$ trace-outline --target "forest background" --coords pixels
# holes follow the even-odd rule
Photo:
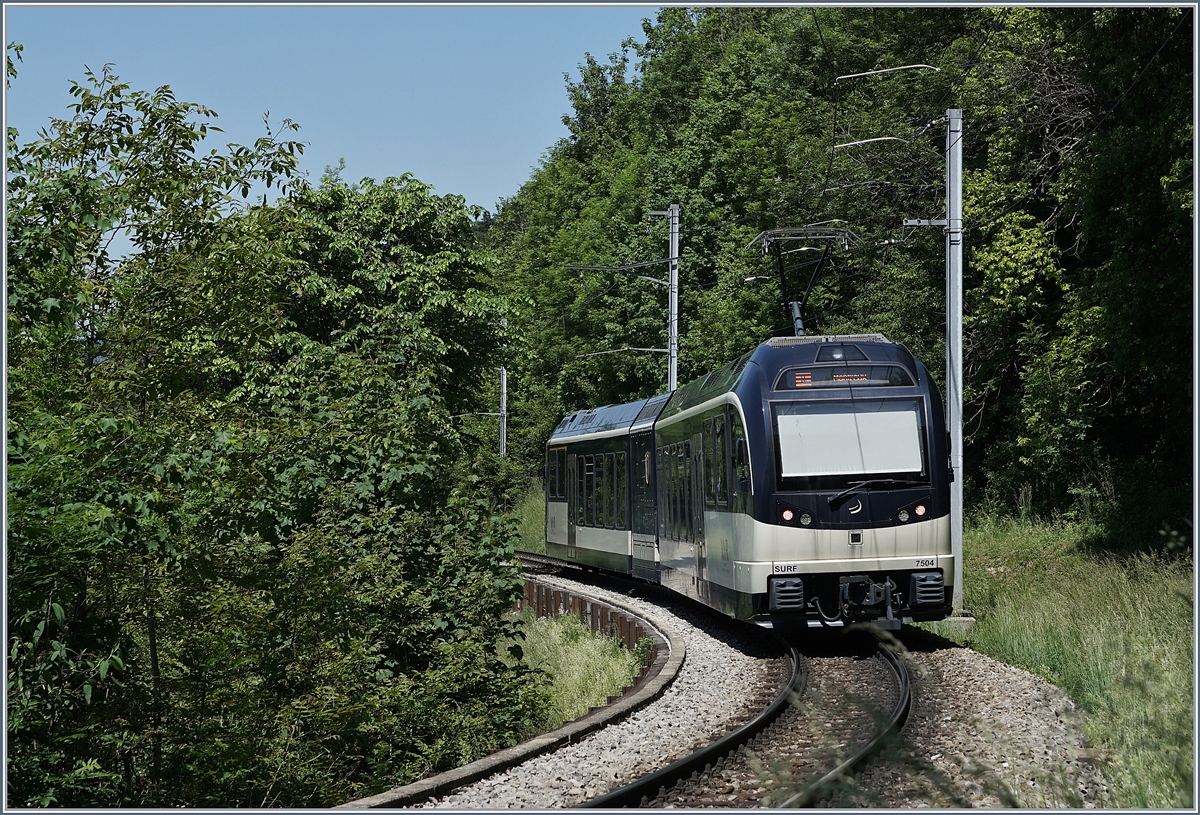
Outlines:
[[[494,648],[517,624],[503,614],[520,590],[509,507],[540,474],[544,440],[566,412],[665,391],[665,358],[649,353],[583,354],[665,345],[665,292],[625,274],[568,270],[566,265],[615,266],[666,257],[665,226],[647,212],[681,205],[680,383],[707,372],[773,335],[789,333],[769,260],[746,247],[760,230],[836,221],[856,238],[828,258],[805,317],[811,333],[881,332],[905,344],[938,375],[944,355],[944,237],[935,229],[902,229],[903,219],[944,217],[944,111],[964,110],[966,498],[969,513],[1088,520],[1091,545],[1114,551],[1189,546],[1193,493],[1193,16],[1191,8],[881,8],[666,9],[605,61],[586,56],[579,82],[568,82],[570,136],[551,147],[526,185],[489,214],[407,177],[349,183],[332,167],[315,186],[296,174],[296,127],[286,119],[253,145],[212,149],[211,111],[160,90],[135,91],[106,71],[81,79],[73,118],[54,122],[31,143],[9,129],[7,148],[7,805],[326,806],[391,787],[520,740],[545,701],[539,678]],[[495,412],[500,365],[509,371],[508,457],[498,452]],[[812,272],[801,252],[788,274],[795,298]],[[279,190],[274,203],[242,200],[256,182]],[[920,63],[937,66],[840,80],[839,76]],[[20,46],[9,46],[9,82],[18,81]]]

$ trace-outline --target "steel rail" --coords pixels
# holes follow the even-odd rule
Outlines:
[[[899,655],[884,643],[880,643],[879,649],[891,666],[897,681],[899,696],[896,706],[877,734],[857,751],[819,779],[779,805],[780,808],[795,807],[808,807],[819,800],[820,794],[837,781],[850,776],[859,767],[878,752],[905,723],[911,708],[911,685],[907,669]]]
[[[799,652],[793,644],[787,643],[793,663],[793,674],[772,704],[751,721],[710,745],[632,783],[580,804],[574,808],[609,808],[638,807],[644,798],[654,798],[661,787],[670,787],[748,742],[781,715],[787,703],[801,694],[805,677]],[[891,667],[897,683],[898,697],[896,705],[877,733],[858,750],[827,773],[781,804],[780,807],[810,807],[828,787],[851,774],[869,759],[878,753],[906,722],[911,708],[911,682],[906,666],[895,650],[881,641],[878,648]],[[577,564],[540,554],[518,552],[522,559],[548,566],[567,566],[579,568]]]
[[[800,653],[794,645],[786,643],[794,666],[792,675],[773,702],[753,719],[710,745],[636,781],[578,805],[573,808],[609,808],[638,807],[644,798],[653,798],[661,787],[670,787],[728,754],[760,733],[781,715],[793,698],[802,694],[806,675]]]

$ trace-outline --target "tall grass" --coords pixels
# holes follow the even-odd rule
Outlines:
[[[984,519],[965,530],[964,603],[979,621],[974,632],[964,637],[936,624],[932,628],[1007,663],[1020,666],[1063,688],[1084,712],[1083,733],[1093,747],[1100,748],[1109,758],[1105,771],[1116,806],[1124,807],[1190,807],[1193,803],[1194,753],[1193,560],[1145,552],[1121,556],[1090,553],[1086,544],[1094,531],[1087,526]]]
[[[517,522],[520,539],[519,546],[523,550],[536,553],[545,553],[545,496],[539,481],[531,481],[527,490],[517,502],[513,512]]]
[[[608,697],[618,695],[637,678],[640,668],[640,657],[631,651],[626,650],[620,641],[593,632],[575,614],[544,618],[534,618],[532,608],[523,611],[525,638],[521,645],[526,665],[544,672],[548,680],[549,700],[545,717],[535,732],[547,732],[586,713],[589,708],[606,704]]]
[[[538,725],[537,732],[546,732],[582,715],[591,707],[605,704],[609,696],[617,695],[636,678],[640,668],[640,657],[625,649],[619,641],[593,632],[576,616],[568,615],[551,618],[536,618],[531,609],[525,609],[525,639],[520,643],[526,665],[547,675],[549,702],[545,719]],[[532,481],[514,509],[520,540],[517,546],[526,551],[544,553],[545,498],[540,482]]]

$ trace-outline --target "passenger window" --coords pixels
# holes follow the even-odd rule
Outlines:
[[[713,442],[715,453],[711,467],[711,480],[714,484],[715,499],[717,504],[723,506],[728,505],[727,482],[727,468],[726,464],[728,457],[726,444],[725,421],[724,415],[715,417],[713,425]]]
[[[584,456],[576,456],[575,500],[576,512],[576,521],[577,525],[584,525],[585,521],[585,514],[584,510],[586,501],[586,469]]]
[[[657,516],[658,533],[660,537],[666,537],[666,529],[668,513],[665,467],[665,448],[656,448],[656,471],[657,481],[656,488],[657,498],[656,505],[658,509]]]
[[[683,502],[682,500],[684,538],[689,541],[693,539],[691,532],[693,508],[693,501],[691,449],[690,441],[684,441],[682,448],[682,469],[683,475],[682,482]]]
[[[600,485],[596,491],[596,527],[612,527],[612,516],[608,511],[608,497],[612,491],[612,456],[596,456],[596,467],[600,472]]]
[[[608,456],[608,472],[609,506],[608,515],[610,528],[616,528],[617,524],[616,517],[616,507],[618,499],[618,491],[616,465],[616,455],[610,453]]]
[[[625,528],[626,524],[627,491],[625,453],[620,452],[615,455],[615,528]]]
[[[752,492],[750,466],[748,455],[748,446],[740,417],[737,413],[731,413],[731,446],[730,457],[733,465],[734,477],[733,489],[734,501],[739,511],[745,512],[749,511],[749,497]]]
[[[585,480],[584,491],[585,499],[584,524],[588,526],[594,526],[595,514],[595,482],[596,476],[595,471],[594,456],[589,455],[585,457]]]
[[[670,477],[671,481],[671,537],[680,539],[680,526],[681,510],[679,444],[671,445]]]
[[[714,476],[716,468],[715,463],[721,459],[714,457],[714,443],[715,439],[713,419],[706,419],[703,424],[703,445],[704,467],[706,476],[705,481],[705,500],[707,506],[714,506],[716,502]]]
[[[566,477],[565,458],[566,454],[565,450],[559,450],[557,453],[558,477],[557,486],[557,493],[560,498],[566,498]]]

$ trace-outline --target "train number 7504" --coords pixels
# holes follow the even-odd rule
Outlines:
[[[916,567],[920,568],[927,567],[936,567],[936,560],[931,558],[927,559],[916,559]]]

